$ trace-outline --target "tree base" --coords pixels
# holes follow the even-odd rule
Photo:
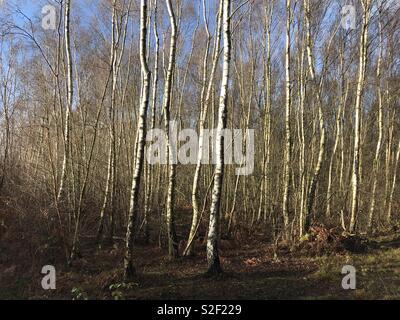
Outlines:
[[[214,263],[208,267],[208,269],[206,273],[207,276],[214,277],[212,276],[217,276],[223,273],[223,271],[219,263],[218,261],[218,263]]]
[[[185,251],[184,250],[183,256],[186,257],[195,257],[196,255],[196,254],[192,248],[191,250]]]
[[[129,282],[135,278],[136,276],[136,270],[133,265],[131,261],[127,262],[128,261],[125,261],[124,268],[124,280],[125,282]]]
[[[179,258],[179,250],[177,245],[175,241],[173,244],[169,244],[168,257],[170,261],[177,260],[175,259]]]

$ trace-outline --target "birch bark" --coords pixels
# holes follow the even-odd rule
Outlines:
[[[140,21],[140,57],[142,80],[142,90],[141,99],[138,122],[137,137],[137,146],[134,170],[132,180],[132,184],[130,200],[130,205],[126,238],[126,244],[124,260],[124,276],[125,280],[131,279],[135,274],[135,270],[132,259],[133,251],[134,228],[138,218],[139,202],[139,195],[141,176],[143,169],[145,140],[146,132],[146,118],[148,109],[151,74],[148,65],[146,52],[147,32],[147,0],[141,0]]]
[[[223,131],[226,127],[227,121],[227,112],[228,92],[231,57],[231,37],[230,18],[231,0],[221,0],[223,3],[223,25],[224,53],[223,70],[221,86],[220,100],[218,114],[218,121],[216,141],[216,164],[214,174],[214,183],[212,197],[207,245],[208,274],[217,274],[222,272],[218,252],[218,239],[219,233],[220,211],[221,197],[224,172],[224,142]]]

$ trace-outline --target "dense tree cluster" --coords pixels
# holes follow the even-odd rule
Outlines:
[[[107,0],[97,1],[51,0],[50,4],[55,10],[55,28],[43,28],[41,6],[39,2],[29,9],[17,1],[3,4],[0,15],[0,195],[2,205],[11,201],[17,210],[40,219],[46,227],[60,237],[67,262],[74,263],[82,236],[94,236],[99,244],[123,237],[126,244],[124,266],[126,279],[135,275],[134,245],[139,238],[167,246],[170,259],[195,253],[196,236],[206,237],[208,270],[213,273],[222,271],[218,256],[218,238],[233,236],[238,227],[260,230],[269,238],[297,241],[307,234],[312,225],[321,224],[337,227],[348,233],[375,232],[399,223],[400,191],[396,181],[400,156],[399,88],[400,80],[400,48],[399,7],[394,0],[356,0],[349,7],[337,0],[240,0]],[[225,164],[224,129],[254,129],[254,171],[248,175],[236,175],[237,166]],[[173,122],[179,130],[194,128],[199,136],[196,164],[174,163],[173,137],[169,133]],[[149,164],[147,151],[152,142],[148,134],[152,128],[166,131],[165,164]],[[206,129],[215,129],[215,164],[202,164]],[[177,234],[176,221],[183,217],[188,225],[187,234]],[[251,142],[244,134],[242,146],[245,150]],[[186,239],[182,248],[178,245],[181,238]]]

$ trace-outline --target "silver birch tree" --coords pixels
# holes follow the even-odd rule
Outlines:
[[[135,270],[132,259],[133,251],[133,243],[135,224],[137,223],[139,206],[139,195],[141,176],[144,165],[144,152],[146,133],[146,120],[149,102],[150,85],[151,75],[148,65],[146,50],[147,40],[147,0],[141,0],[140,19],[140,57],[142,80],[142,90],[137,132],[137,140],[134,170],[132,180],[132,185],[130,199],[130,204],[126,237],[126,243],[124,261],[124,279],[127,280],[131,279],[135,274]]]
[[[217,274],[222,272],[218,252],[219,225],[220,219],[220,209],[224,172],[224,142],[223,131],[226,127],[227,119],[227,113],[228,91],[230,70],[231,58],[231,31],[230,22],[231,18],[230,14],[231,4],[230,0],[223,0],[223,32],[224,50],[223,71],[221,85],[220,99],[218,113],[218,124],[216,134],[216,143],[215,147],[216,159],[216,164],[214,172],[214,182],[212,196],[207,244],[208,274]]]

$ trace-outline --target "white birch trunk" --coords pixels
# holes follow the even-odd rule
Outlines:
[[[216,31],[217,39],[215,43],[213,62],[211,73],[209,80],[208,86],[206,85],[207,79],[207,68],[211,36],[208,27],[208,22],[206,14],[206,7],[205,0],[203,0],[203,14],[207,38],[207,42],[203,60],[203,80],[200,106],[199,139],[197,161],[193,180],[192,191],[192,199],[193,213],[192,222],[187,245],[184,251],[184,255],[188,256],[193,254],[193,241],[198,229],[199,219],[199,206],[197,196],[201,167],[201,163],[203,155],[204,141],[204,131],[211,91],[214,80],[214,76],[218,60],[220,47],[221,23],[221,19],[222,7],[220,3],[217,26]],[[207,87],[207,91],[205,91]]]
[[[285,109],[285,156],[284,163],[283,186],[283,202],[282,207],[283,211],[284,231],[284,235],[287,240],[289,237],[289,221],[290,199],[290,175],[291,153],[291,126],[290,122],[291,108],[291,86],[290,67],[291,59],[290,55],[291,37],[291,21],[292,17],[291,8],[291,0],[286,0],[286,32],[285,55],[285,74],[286,72],[285,81],[286,100]]]
[[[140,58],[142,78],[143,78],[141,99],[138,122],[137,137],[137,147],[135,159],[135,163],[132,181],[132,186],[130,200],[130,205],[126,238],[126,244],[124,260],[124,276],[125,280],[131,279],[135,274],[135,269],[133,265],[132,257],[134,232],[135,225],[137,222],[139,206],[139,196],[141,176],[143,170],[144,152],[146,133],[146,119],[149,102],[150,81],[151,75],[149,69],[146,55],[147,33],[147,0],[141,0],[140,27]]]
[[[65,7],[64,26],[65,48],[66,52],[67,72],[67,102],[65,110],[64,129],[64,154],[63,158],[61,176],[59,188],[57,198],[57,202],[61,201],[64,191],[66,183],[67,177],[67,171],[70,154],[69,155],[70,139],[70,113],[72,108],[73,100],[73,92],[72,63],[72,59],[70,41],[70,20],[71,0],[66,0]]]
[[[378,175],[380,168],[381,153],[383,137],[383,104],[382,100],[381,79],[381,69],[383,50],[383,37],[382,30],[381,11],[379,11],[379,54],[377,64],[377,71],[376,73],[378,85],[377,84],[378,107],[378,137],[373,165],[373,176],[372,191],[370,208],[367,228],[368,232],[372,232],[373,223],[375,208],[376,196],[376,192],[378,180]]]
[[[359,51],[359,66],[357,87],[355,109],[355,123],[354,144],[353,165],[352,176],[351,215],[349,229],[349,233],[354,233],[356,229],[357,218],[359,209],[359,189],[360,167],[360,145],[361,123],[361,110],[365,76],[365,69],[367,57],[367,51],[368,31],[370,8],[371,0],[362,0],[363,9],[364,9]]]
[[[386,216],[387,222],[390,226],[391,223],[392,217],[392,206],[394,194],[396,186],[397,178],[397,172],[399,164],[400,156],[400,141],[399,141],[396,154],[394,168],[393,176],[392,185],[389,197],[388,204],[387,212]]]
[[[176,164],[174,164],[174,159],[176,151],[173,147],[173,143],[170,136],[170,124],[172,85],[174,70],[175,69],[177,32],[177,24],[175,14],[170,0],[166,0],[170,23],[171,27],[170,48],[168,67],[166,77],[164,91],[163,104],[164,118],[167,142],[167,156],[169,169],[168,174],[168,185],[167,196],[166,213],[168,241],[168,246],[169,258],[174,260],[178,255],[178,244],[176,239],[174,215],[174,198],[176,178]]]
[[[212,274],[220,273],[222,271],[219,258],[218,251],[219,226],[220,218],[220,209],[222,188],[223,184],[224,168],[224,144],[223,131],[226,127],[227,117],[227,107],[228,95],[229,77],[231,58],[231,37],[230,18],[231,0],[221,0],[223,3],[223,27],[224,51],[223,72],[221,86],[220,101],[218,113],[218,121],[216,141],[216,164],[214,174],[214,183],[212,197],[207,245],[207,250],[208,272]]]

